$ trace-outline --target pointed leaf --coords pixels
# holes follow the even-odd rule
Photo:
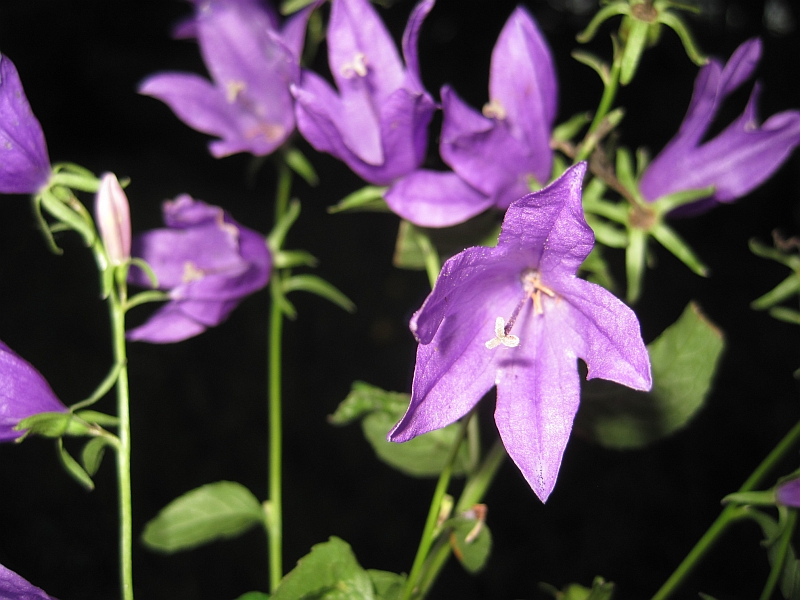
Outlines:
[[[370,186],[368,185],[350,194],[344,198],[337,204],[328,208],[328,212],[332,214],[349,210],[354,211],[387,212],[391,212],[383,197],[389,187]]]
[[[650,234],[668,250],[687,266],[696,274],[704,277],[708,277],[709,271],[699,258],[683,239],[679,237],[677,233],[664,223],[660,223],[651,229]]]
[[[667,328],[655,341],[648,345],[652,365],[653,389],[648,393],[635,391],[605,380],[594,380],[585,382],[583,398],[575,423],[575,428],[604,446],[612,448],[639,448],[674,433],[686,425],[700,409],[710,389],[718,361],[724,347],[722,333],[702,315],[696,304],[690,303],[676,323]]]
[[[774,318],[788,323],[800,325],[800,312],[784,307],[775,307],[769,310],[769,314]]]
[[[329,541],[313,546],[310,553],[298,561],[298,565],[283,578],[270,599],[274,600],[374,600],[375,596],[371,579],[367,572],[359,565],[349,545],[338,537],[331,537]]]
[[[311,186],[314,187],[318,185],[319,179],[312,165],[301,151],[295,148],[292,148],[284,153],[284,158],[288,166]],[[316,0],[309,0],[309,4]]]
[[[97,472],[104,456],[105,448],[111,444],[110,440],[103,437],[95,437],[85,445],[81,455],[81,459],[84,467],[89,476],[94,476]]]
[[[406,581],[406,576],[386,571],[368,569],[367,572],[373,585],[376,600],[400,600],[402,596],[402,592]]]
[[[304,291],[315,294],[328,300],[348,312],[354,312],[356,308],[354,303],[341,292],[331,284],[318,276],[309,274],[290,276],[283,281],[283,290],[284,294],[294,291]]]
[[[58,441],[58,448],[59,454],[62,464],[70,475],[80,484],[85,488],[90,491],[94,489],[94,484],[91,478],[79,464],[66,450],[63,446],[63,442],[60,438]]]
[[[634,76],[644,50],[650,25],[643,21],[637,19],[625,17],[629,22],[630,26],[627,39],[624,47],[620,75],[620,84],[624,86],[631,82]]]
[[[196,488],[174,500],[159,512],[157,516],[146,525],[142,537],[143,543],[154,550],[169,553],[187,549],[221,539],[236,537],[265,520],[261,504],[248,489],[238,483],[227,481],[221,481]]]

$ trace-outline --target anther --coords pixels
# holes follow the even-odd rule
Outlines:
[[[482,114],[487,118],[495,118],[499,120],[505,119],[507,115],[506,111],[502,105],[499,100],[495,99],[489,102],[482,107]]]
[[[203,279],[206,273],[201,269],[196,266],[192,261],[186,261],[184,264],[184,269],[182,277],[182,283],[189,283],[193,281],[198,281]]]
[[[495,325],[495,337],[485,343],[487,349],[492,349],[502,344],[507,347],[515,347],[519,345],[520,341],[519,337],[510,334],[522,308],[529,298],[533,301],[534,315],[544,314],[541,297],[542,292],[551,298],[557,296],[553,290],[542,284],[540,271],[529,268],[522,271],[521,278],[523,286],[523,296],[514,308],[507,323],[502,317],[497,317]]]
[[[243,81],[231,80],[226,85],[226,99],[229,104],[233,104],[237,99],[240,93],[246,90],[246,85]]]

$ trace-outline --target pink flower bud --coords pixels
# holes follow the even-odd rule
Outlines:
[[[127,198],[115,175],[111,173],[105,173],[96,196],[95,210],[103,244],[110,260],[113,265],[119,265],[130,259],[131,239],[130,211]]]

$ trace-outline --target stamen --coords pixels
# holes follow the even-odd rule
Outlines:
[[[206,273],[201,269],[196,266],[192,261],[186,261],[184,264],[184,271],[182,277],[182,283],[189,283],[193,281],[198,281],[203,279]]]
[[[524,294],[513,310],[507,323],[502,317],[497,317],[495,325],[495,337],[485,343],[487,349],[492,349],[502,344],[507,347],[515,347],[519,345],[520,341],[519,337],[510,334],[522,308],[529,298],[533,303],[534,315],[543,315],[543,309],[541,296],[542,292],[551,298],[557,296],[554,291],[541,283],[541,274],[537,269],[527,268],[521,274]]]
[[[485,343],[486,348],[492,349],[501,345],[511,348],[518,346],[520,342],[519,338],[516,336],[505,334],[505,320],[501,317],[497,317],[495,325],[495,337]]]
[[[499,120],[505,119],[507,115],[506,111],[498,99],[493,99],[482,107],[482,113],[485,117],[490,118],[495,118]]]
[[[233,80],[226,83],[226,99],[229,104],[233,104],[237,99],[240,93],[244,91],[247,87],[244,81]]]
[[[339,70],[340,74],[346,79],[350,79],[356,76],[363,77],[367,76],[367,67],[368,63],[364,53],[358,52],[354,56],[352,61],[342,64]]]

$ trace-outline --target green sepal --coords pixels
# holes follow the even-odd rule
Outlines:
[[[240,596],[235,600],[270,600],[271,596],[264,592],[254,591],[250,591]]]
[[[151,302],[158,302],[167,301],[171,299],[170,293],[157,290],[148,290],[146,291],[140,292],[129,298],[123,305],[123,310],[126,312],[140,305]]]
[[[131,257],[129,266],[135,266],[141,269],[149,280],[151,287],[155,289],[159,287],[158,279],[157,276],[150,265],[145,261],[138,257]]]
[[[115,416],[91,410],[81,410],[76,412],[75,411],[75,416],[87,422],[102,426],[110,426],[114,427],[119,425],[119,418]]]
[[[641,176],[644,172],[649,164],[650,160],[650,155],[648,149],[644,147],[639,147],[636,151],[636,170],[637,180],[641,178]]]
[[[91,246],[96,237],[93,224],[66,204],[64,200],[58,197],[60,191],[66,188],[55,187],[48,190],[43,191],[41,195],[41,204],[44,209],[58,221],[79,233],[83,238],[87,246]]]
[[[685,190],[666,195],[648,204],[660,215],[666,215],[671,211],[679,207],[713,195],[715,188],[714,186],[709,186],[705,188]]]
[[[302,266],[315,267],[318,263],[318,259],[308,252],[300,250],[281,250],[273,256],[273,269],[279,269],[292,268]]]
[[[584,383],[581,406],[576,417],[575,429],[582,432],[603,446],[616,449],[641,448],[670,435],[686,426],[702,407],[711,387],[718,362],[724,347],[723,334],[703,316],[696,304],[692,302],[686,308],[679,319],[648,345],[652,371],[653,387],[650,392],[639,392],[609,381],[593,380]]]
[[[629,231],[629,241],[626,251],[626,272],[627,294],[626,296],[628,303],[635,303],[641,294],[643,277],[645,268],[647,248],[647,233],[641,229],[631,228]]]
[[[733,503],[743,505],[766,506],[774,506],[776,502],[775,490],[738,492],[727,495],[722,500],[723,504]]]
[[[557,600],[612,600],[615,586],[613,582],[607,582],[601,577],[595,577],[591,589],[576,583],[572,583],[568,584],[561,590],[550,584],[544,583],[538,584],[541,590],[551,595]]]
[[[361,419],[363,433],[380,460],[392,467],[410,476],[417,477],[431,477],[438,476],[446,464],[453,446],[459,434],[459,424],[452,424],[444,428],[429,432],[403,443],[388,442],[386,437],[390,429],[398,422],[405,412],[410,401],[410,395],[394,392],[389,392],[363,382],[355,381],[350,393],[329,418],[331,424],[339,426]],[[454,475],[463,475],[467,470],[469,463],[468,445],[464,441],[459,449],[453,471]]]
[[[612,292],[617,288],[611,274],[607,263],[602,255],[601,247],[596,244],[579,268],[579,272],[583,272],[587,274],[587,280],[602,286]]]
[[[286,210],[267,237],[266,243],[271,252],[275,254],[282,248],[286,235],[299,216],[301,208],[299,200],[293,199],[289,202]]]
[[[89,491],[93,490],[95,486],[91,478],[81,466],[66,450],[63,446],[63,441],[60,437],[57,442],[58,453],[62,464],[70,476],[71,476],[81,485]]]
[[[572,58],[581,63],[589,67],[596,72],[605,86],[607,86],[610,82],[610,71],[607,63],[592,53],[580,50],[573,50],[571,53]]]
[[[795,600],[800,598],[800,563],[794,550],[789,542],[795,523],[795,518],[788,519],[788,511],[782,506],[779,512],[779,521],[759,510],[751,510],[742,514],[753,520],[761,527],[764,538],[762,545],[766,547],[768,559],[773,569],[780,568],[779,578],[781,594],[786,600]],[[783,564],[777,565],[776,560],[781,560]],[[785,542],[782,547],[781,541]]]
[[[346,311],[351,313],[356,310],[355,304],[333,285],[318,276],[310,274],[292,275],[282,280],[282,290],[284,294],[294,291],[304,291],[315,294],[331,302]]]
[[[619,248],[625,248],[628,244],[628,235],[627,230],[618,227],[599,218],[590,212],[586,212],[584,215],[585,220],[594,233],[597,242],[608,247]]]
[[[383,197],[384,193],[390,188],[384,187],[367,185],[360,189],[355,191],[348,195],[335,205],[327,208],[328,212],[332,214],[345,211],[391,212]]]
[[[250,491],[239,483],[228,481],[221,481],[199,487],[175,499],[160,511],[157,516],[146,524],[142,537],[143,543],[150,549],[165,553],[171,553],[192,548],[220,539],[232,538],[240,535],[257,525],[264,523],[265,515],[261,504]]]
[[[800,257],[796,254],[788,254],[776,248],[767,246],[754,238],[749,241],[749,249],[756,255],[760,257],[770,259],[780,263],[788,267],[794,271],[800,271]]]
[[[576,36],[576,40],[580,43],[587,43],[593,38],[601,24],[606,20],[614,16],[624,14],[626,15],[630,13],[630,8],[625,0],[618,0],[599,10],[589,23],[585,30]]]
[[[101,463],[107,446],[113,446],[113,442],[105,437],[99,436],[90,440],[84,447],[81,453],[81,461],[85,470],[89,476],[94,476],[97,472]]]
[[[582,112],[574,115],[571,118],[555,127],[552,133],[552,138],[556,140],[565,141],[569,141],[578,134],[580,130],[591,122],[592,114],[587,112]]]
[[[297,566],[285,575],[272,595],[271,600],[375,600],[374,586],[369,574],[360,566],[349,545],[338,537],[332,537],[326,542],[314,545],[309,554],[299,559]]]
[[[755,310],[764,310],[772,307],[796,294],[800,293],[800,279],[796,274],[792,274],[770,291],[750,303],[750,307]]]
[[[63,254],[63,250],[57,245],[53,236],[53,230],[42,213],[42,194],[40,193],[32,197],[33,207],[33,212],[49,250],[55,254],[59,255]]]
[[[784,307],[773,307],[769,312],[770,316],[778,320],[793,324],[800,325],[800,312]]]
[[[49,182],[49,186],[60,185],[76,190],[93,193],[98,191],[100,184],[100,179],[95,176],[91,171],[73,163],[57,163],[53,168],[53,172]]]
[[[282,276],[279,274],[273,274],[273,278],[270,284],[270,288],[272,300],[280,309],[281,311],[288,319],[293,320],[297,318],[297,311],[293,304],[286,297],[282,289]]]
[[[681,19],[676,15],[670,12],[661,10],[659,13],[659,22],[673,29],[679,37],[690,60],[698,66],[703,66],[708,63],[708,58],[702,54],[688,29]]]
[[[50,438],[60,438],[66,435],[76,436],[91,435],[91,429],[89,424],[75,417],[72,413],[66,412],[42,412],[30,416],[22,420],[13,428],[18,431],[27,430],[28,435],[34,434]]]
[[[376,600],[401,600],[403,590],[407,577],[404,575],[386,571],[371,569],[367,569],[367,573],[373,585]]]
[[[280,11],[281,15],[286,16],[290,15],[308,6],[317,0],[284,0],[280,5]]]
[[[395,249],[392,262],[395,267],[410,270],[424,270],[426,266],[425,241],[422,239],[427,235],[420,228],[405,220],[401,220],[399,227],[395,245]],[[430,239],[427,238],[427,243],[430,244]]]
[[[116,382],[120,372],[125,363],[117,362],[112,367],[109,372],[93,393],[87,398],[71,406],[70,410],[74,412],[85,407],[90,406],[95,403],[109,392]],[[76,412],[76,415],[80,416],[82,412]],[[94,411],[85,411],[91,413]],[[87,420],[91,422],[88,418]]]
[[[491,552],[492,538],[489,529],[483,521],[465,516],[457,516],[446,521],[444,526],[450,529],[449,536],[449,542],[455,556],[465,570],[473,574],[482,570]]]
[[[659,223],[650,230],[650,234],[660,243],[687,266],[696,274],[705,277],[709,276],[709,270],[689,246],[674,230],[664,223]]]
[[[616,155],[616,175],[619,181],[622,185],[640,204],[646,203],[640,194],[635,172],[633,158],[630,152],[627,148],[618,148]]]
[[[647,22],[639,20],[631,16],[625,16],[620,29],[627,28],[627,38],[625,41],[621,62],[620,77],[620,84],[624,86],[629,84],[632,80],[635,74],[646,44],[648,37],[648,31],[651,25]]]
[[[313,187],[317,186],[319,182],[319,178],[312,165],[301,151],[295,148],[290,148],[283,153],[283,157],[287,165],[302,178],[304,179],[309,186]],[[316,0],[309,0],[306,5],[309,4]]]

